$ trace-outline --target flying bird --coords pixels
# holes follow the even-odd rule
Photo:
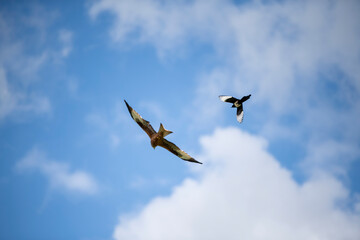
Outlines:
[[[241,99],[237,99],[237,98],[231,96],[221,95],[219,97],[221,101],[226,102],[233,103],[232,108],[237,108],[237,121],[241,123],[243,120],[244,115],[243,110],[243,102],[244,102],[250,98],[251,94],[250,95],[242,97]]]
[[[196,160],[189,155],[178,147],[173,143],[165,139],[164,137],[172,133],[172,131],[166,130],[161,123],[158,132],[155,131],[151,125],[150,122],[144,119],[124,100],[125,103],[131,116],[134,120],[147,134],[150,137],[151,141],[151,145],[155,150],[156,146],[160,146],[166,149],[180,158],[186,161],[202,164],[202,163]]]

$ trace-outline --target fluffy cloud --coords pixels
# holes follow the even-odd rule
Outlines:
[[[122,216],[114,232],[114,238],[123,240],[130,239],[158,239],[288,239],[343,239],[354,240],[360,238],[360,213],[354,210],[359,203],[353,202],[348,190],[336,179],[324,173],[315,176],[300,184],[293,179],[290,171],[281,166],[278,161],[267,152],[267,143],[265,139],[255,136],[234,128],[216,129],[213,135],[206,136],[201,139],[202,151],[198,158],[204,162],[203,170],[195,173],[196,177],[186,179],[183,183],[175,188],[170,196],[155,198],[140,211],[128,216]]]
[[[38,171],[46,177],[49,181],[51,188],[65,190],[69,192],[87,194],[94,194],[98,192],[98,184],[94,178],[88,173],[84,171],[70,171],[68,165],[63,163],[58,162],[47,158],[45,154],[37,149],[33,149],[32,151],[28,153],[25,157],[16,164],[16,170],[22,172],[32,170]]]

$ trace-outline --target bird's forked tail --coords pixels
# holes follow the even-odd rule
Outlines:
[[[162,124],[163,123],[160,123],[160,127],[159,128],[158,133],[161,133],[163,137],[164,137],[172,133],[172,131],[166,130]]]

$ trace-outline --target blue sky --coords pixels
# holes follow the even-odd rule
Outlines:
[[[3,1],[0,5],[0,206],[0,239],[221,239],[360,239],[360,207],[360,126],[358,122],[360,115],[360,4],[356,1],[227,1],[214,0],[174,1],[140,0],[127,1],[100,0],[96,1]],[[124,99],[158,130],[160,122],[174,133],[166,137],[204,164],[200,165],[184,162],[163,149],[152,150],[148,137],[131,118],[124,104]],[[236,121],[235,110],[218,99],[218,95],[253,95],[244,105],[244,121],[240,124]]]

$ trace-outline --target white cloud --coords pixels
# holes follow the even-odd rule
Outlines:
[[[267,143],[265,139],[255,136],[234,128],[216,129],[213,135],[201,138],[202,152],[197,158],[204,162],[202,170],[195,173],[196,177],[187,179],[173,190],[172,195],[165,197],[158,197],[154,199],[138,212],[127,216],[122,216],[114,232],[114,238],[123,240],[130,239],[158,240],[163,239],[268,239],[326,239],[330,240],[341,239],[355,240],[360,238],[360,216],[356,209],[360,202],[351,202],[351,197],[348,190],[336,179],[324,173],[312,177],[302,184],[297,183],[291,176],[291,172],[284,168],[266,151]]]
[[[71,171],[69,165],[67,164],[55,161],[48,158],[46,156],[41,150],[33,149],[22,159],[16,164],[16,169],[20,172],[28,171],[33,170],[37,171],[44,175],[48,180],[52,188],[63,190],[74,193],[90,194],[94,194],[98,192],[99,188],[98,184],[94,178],[88,173],[84,171],[77,170],[75,171]]]
[[[175,11],[176,3],[174,7],[172,4],[164,7],[159,2],[138,0],[134,1],[113,1],[100,1],[94,4],[90,9],[90,13],[91,17],[95,18],[103,11],[108,10],[114,13],[116,18],[111,34],[114,40],[122,42],[130,38],[133,33],[139,41],[150,41],[158,46],[156,47],[167,49],[177,45],[178,41],[182,41],[183,35],[183,29],[184,25],[179,21],[181,16],[178,11]],[[174,28],[174,24],[178,25],[178,28]],[[161,21],[166,19],[168,21]]]

